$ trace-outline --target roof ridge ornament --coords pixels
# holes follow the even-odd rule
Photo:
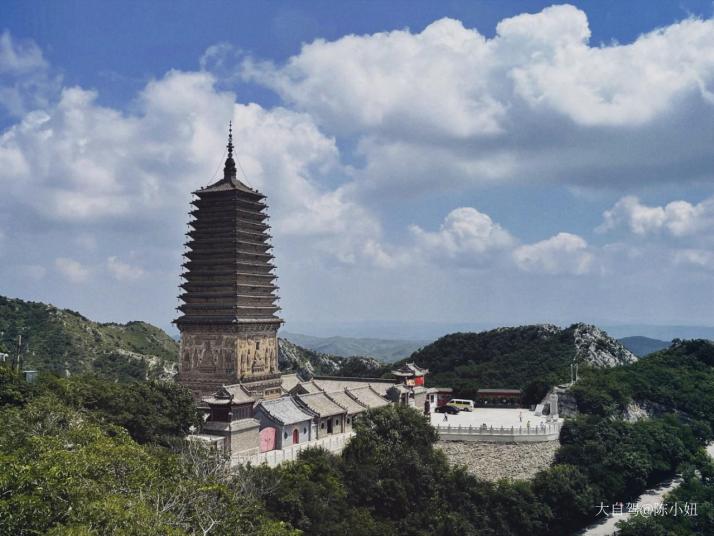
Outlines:
[[[233,158],[233,151],[234,147],[232,137],[232,121],[229,121],[229,132],[227,148],[228,150],[228,155],[225,163],[224,170],[224,180],[236,179],[237,173],[235,162]]]
[[[232,158],[232,154],[234,146],[233,147],[232,138],[232,121],[229,121],[229,135],[227,148],[228,150],[228,158]]]

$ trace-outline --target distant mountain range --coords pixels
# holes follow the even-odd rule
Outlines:
[[[432,342],[428,340],[417,341],[411,340],[347,337],[340,336],[326,337],[319,337],[289,332],[280,332],[283,338],[305,348],[321,353],[344,357],[363,356],[373,357],[388,363],[396,361],[407,357],[420,348]]]
[[[654,352],[667,348],[671,345],[671,341],[667,341],[641,336],[631,336],[618,339],[621,344],[631,352],[639,357],[643,357]]]
[[[297,334],[306,334],[322,338],[331,338],[338,335],[347,338],[364,338],[407,341],[421,343],[435,340],[449,333],[466,332],[481,332],[504,326],[516,327],[523,324],[519,322],[490,323],[480,322],[445,322],[385,321],[381,320],[344,322],[302,321],[290,319],[285,327],[286,332]],[[675,339],[707,339],[714,340],[714,326],[679,325],[631,324],[620,323],[614,324],[607,320],[596,320],[587,322],[596,325],[616,339],[634,336],[642,336],[667,341]]]
[[[303,376],[320,375],[376,376],[389,371],[387,364],[405,360],[415,360],[432,369],[432,378],[449,384],[463,382],[472,387],[477,378],[480,387],[522,386],[535,377],[554,382],[567,379],[569,364],[575,356],[595,366],[610,366],[630,359],[631,354],[641,357],[669,346],[669,341],[642,336],[628,336],[616,341],[594,326],[578,324],[566,329],[550,326],[527,326],[486,331],[453,333],[436,341],[337,336],[319,337],[290,332],[281,332],[279,361],[282,371],[299,371]],[[22,335],[23,368],[75,373],[90,372],[121,381],[172,376],[177,371],[178,343],[161,329],[145,322],[113,323],[97,323],[76,312],[47,304],[0,297],[0,353],[11,359],[17,354],[18,335]],[[586,357],[583,348],[592,350]]]

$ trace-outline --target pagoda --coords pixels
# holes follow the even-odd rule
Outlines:
[[[233,156],[232,130],[229,126],[228,152],[222,179],[193,193],[190,227],[187,237],[181,299],[183,303],[178,308],[181,314],[175,321],[181,335],[178,381],[190,389],[197,400],[216,391],[223,385],[240,383],[249,394],[258,398],[278,397],[281,391],[277,357],[278,353],[277,331],[283,322],[278,316],[277,291],[265,196],[237,179],[236,165]]]

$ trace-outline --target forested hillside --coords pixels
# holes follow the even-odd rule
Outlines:
[[[220,460],[181,441],[190,426],[200,424],[188,391],[170,382],[115,383],[91,377],[54,378],[43,375],[36,384],[26,384],[18,375],[0,366],[0,534],[135,534],[288,536],[351,534],[359,536],[414,536],[463,534],[548,536],[572,534],[595,519],[597,505],[632,501],[647,488],[681,471],[687,480],[674,497],[698,503],[698,517],[637,520],[622,533],[631,536],[682,534],[706,536],[714,534],[714,467],[700,447],[714,436],[714,345],[704,341],[676,342],[673,347],[641,361],[610,369],[588,368],[574,389],[581,415],[565,422],[555,464],[528,481],[483,482],[459,467],[450,467],[434,443],[438,436],[423,415],[405,406],[391,406],[368,412],[356,426],[356,435],[339,457],[322,450],[306,450],[297,460],[274,469],[259,467],[230,472]],[[628,415],[633,402],[649,410]]]
[[[66,370],[71,373],[94,372],[104,377],[122,380],[170,377],[175,370],[178,354],[178,343],[160,329],[145,322],[131,322],[124,324],[94,322],[76,312],[46,304],[0,297],[0,351],[14,358],[17,352],[18,336],[22,334],[21,354],[24,368],[35,368],[39,370],[62,373]]]
[[[8,354],[8,359],[14,359],[17,354],[18,335],[22,335],[21,355],[24,367],[63,374],[67,371],[72,374],[92,372],[103,378],[125,381],[171,378],[176,371],[179,343],[159,328],[147,323],[135,321],[124,324],[95,322],[76,312],[47,304],[0,297],[0,353]],[[279,362],[282,372],[299,372],[305,379],[315,375],[336,375],[373,376],[382,374],[384,365],[376,359],[362,356],[344,357],[331,355],[306,349],[280,338]]]
[[[616,341],[594,326],[576,324],[564,330],[551,325],[537,325],[498,329],[477,333],[456,333],[445,336],[411,355],[406,361],[413,361],[431,371],[426,380],[428,384],[453,387],[461,397],[474,398],[479,388],[516,388],[525,390],[526,403],[536,403],[552,385],[570,380],[570,364],[576,361],[581,369],[589,367],[608,367],[634,362],[637,358]]]

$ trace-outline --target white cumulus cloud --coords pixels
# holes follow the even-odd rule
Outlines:
[[[409,228],[415,239],[418,248],[431,254],[443,254],[452,258],[463,255],[475,256],[495,250],[505,249],[511,246],[514,240],[510,233],[492,220],[489,216],[471,207],[462,207],[453,210],[446,216],[438,231],[426,231],[417,225],[413,225]]]
[[[19,117],[35,108],[46,105],[54,92],[59,87],[60,77],[52,74],[41,50],[34,41],[19,41],[12,36],[9,31],[5,30],[0,35],[0,109],[11,116]]]
[[[60,257],[55,259],[54,265],[61,275],[72,283],[82,283],[88,280],[90,273],[90,269],[86,267],[80,262],[70,258]]]
[[[581,237],[573,234],[562,232],[548,239],[536,243],[519,246],[513,252],[513,257],[518,267],[526,272],[540,272],[550,274],[565,274],[582,275],[588,273],[593,266],[594,257],[588,246],[587,242]]]
[[[673,201],[663,206],[648,206],[644,204],[635,196],[626,196],[621,199],[610,209],[603,213],[603,222],[598,228],[598,232],[605,232],[623,227],[638,235],[645,235],[662,232],[675,237],[689,236],[714,229],[714,198],[707,199],[697,204],[693,204],[685,201]]]
[[[113,278],[119,281],[132,281],[140,279],[145,275],[145,271],[141,267],[132,265],[122,261],[115,256],[112,256],[107,259],[107,268]]]
[[[395,182],[412,193],[427,189],[508,181],[560,181],[572,184],[616,187],[649,181],[676,182],[700,180],[711,175],[714,160],[708,141],[714,137],[714,20],[690,18],[641,35],[631,43],[592,45],[586,13],[566,4],[502,20],[491,39],[449,17],[435,21],[418,33],[407,29],[363,35],[348,35],[332,41],[317,39],[282,64],[241,56],[239,71],[245,79],[271,88],[290,106],[310,114],[327,133],[357,140],[358,153],[365,165],[355,175],[366,190],[386,191]]]

